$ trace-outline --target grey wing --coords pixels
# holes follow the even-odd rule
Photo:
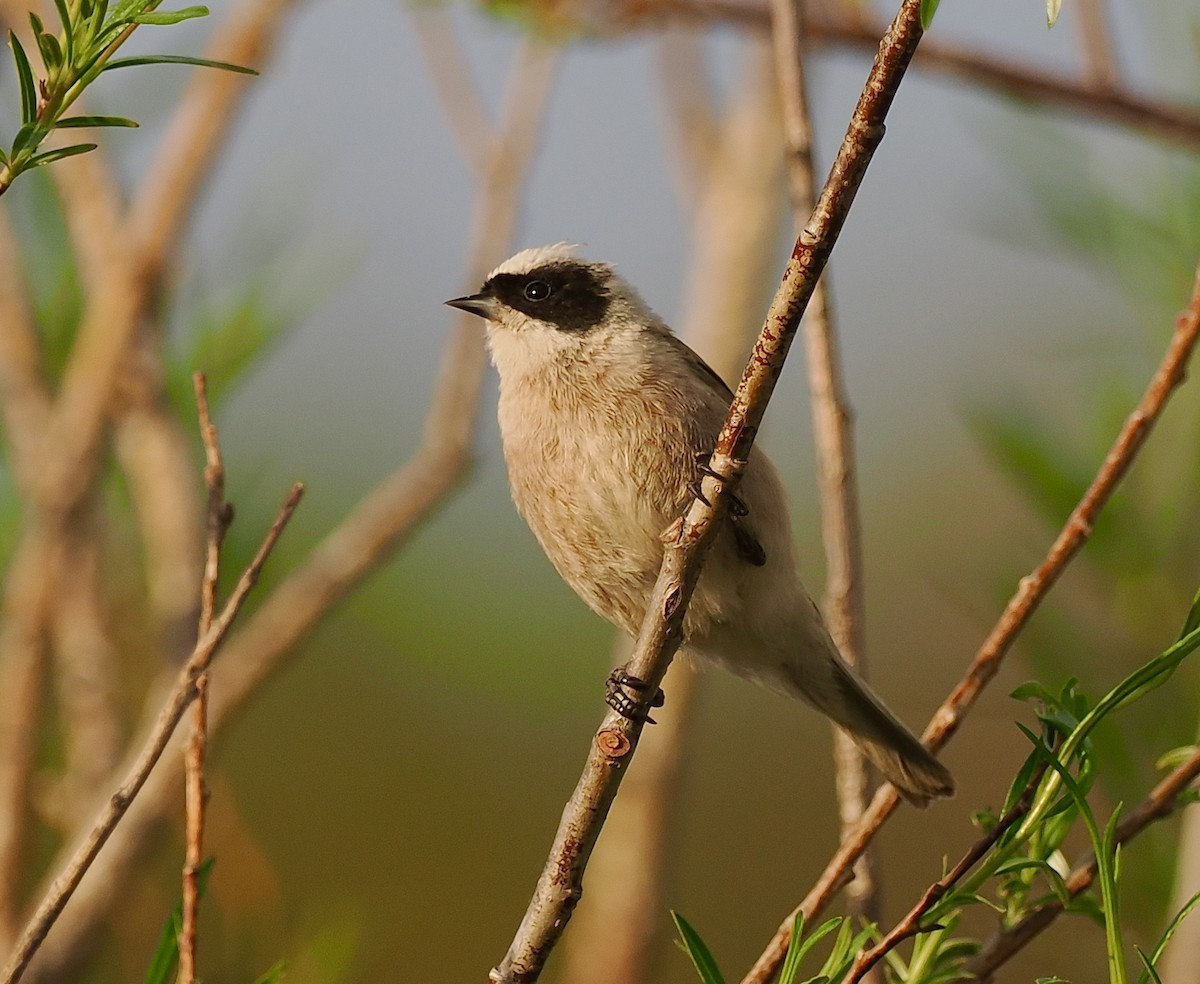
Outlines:
[[[754,566],[765,566],[767,559],[765,549],[749,527],[749,518],[743,500],[737,498],[726,519],[732,533],[737,554],[741,559]],[[720,398],[726,412],[733,399],[733,392],[717,372],[700,356],[674,335],[669,335],[670,340],[678,349],[686,361],[696,369],[698,377]]]

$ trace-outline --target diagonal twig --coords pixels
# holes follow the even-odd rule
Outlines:
[[[1200,334],[1200,269],[1186,310],[1178,316],[1168,348],[1135,409],[1131,412],[1094,478],[1036,570],[1020,581],[1018,588],[957,685],[932,718],[922,737],[935,750],[951,738],[985,687],[993,679],[1014,640],[1062,573],[1090,536],[1096,518],[1137,455],[1173,392],[1184,380],[1187,366]],[[823,911],[845,879],[848,870],[899,803],[895,791],[885,786],[877,792],[861,822],[846,837],[818,880],[797,909],[810,921]],[[741,984],[764,984],[771,980],[786,954],[794,913],[786,918]]]
[[[656,691],[681,640],[683,615],[699,575],[699,566],[732,487],[739,478],[800,319],[842,227],[874,151],[883,137],[883,122],[922,34],[918,0],[905,0],[884,39],[810,223],[798,238],[717,442],[711,468],[729,480],[706,476],[701,489],[705,502],[698,498],[666,534],[663,567],[648,601],[645,619],[628,670],[647,684],[649,696]],[[560,936],[581,893],[583,872],[644,723],[609,712],[602,721],[578,784],[563,813],[554,843],[524,918],[505,958],[489,975],[493,984],[512,984],[536,980],[549,953]]]
[[[296,484],[287,496],[275,520],[209,631],[201,638],[179,674],[150,734],[130,765],[124,779],[100,812],[93,825],[73,852],[70,861],[55,879],[50,890],[40,903],[19,939],[16,949],[0,980],[0,984],[16,984],[85,873],[139,792],[167,745],[176,726],[197,692],[196,680],[205,672],[303,495],[303,484]]]

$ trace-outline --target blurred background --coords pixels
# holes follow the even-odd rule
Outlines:
[[[251,602],[249,612],[418,447],[443,352],[464,332],[441,302],[476,287],[484,272],[520,247],[567,240],[616,265],[660,314],[685,331],[708,311],[704,286],[733,278],[742,292],[724,343],[697,337],[702,354],[737,367],[783,268],[792,238],[778,139],[734,144],[775,118],[764,4],[609,5],[448,4],[419,9],[380,0],[334,0],[289,6],[196,202],[151,320],[161,329],[162,390],[194,453],[197,503],[202,464],[187,376],[208,371],[237,516],[225,553],[226,583],[249,557],[292,480],[309,490]],[[1198,130],[1166,140],[1077,107],[1065,111],[923,65],[918,55],[832,260],[829,276],[859,449],[871,680],[901,717],[918,730],[954,684],[1020,578],[1037,564],[1154,369],[1189,292],[1200,245]],[[202,912],[200,966],[205,981],[249,981],[282,957],[293,983],[483,980],[514,933],[599,718],[613,635],[558,579],[511,506],[494,420],[495,377],[487,371],[465,479],[312,630],[213,735],[208,851],[217,858]],[[999,805],[1028,746],[1012,722],[1032,715],[1007,693],[1033,676],[1055,689],[1072,674],[1095,696],[1173,640],[1200,577],[1200,396],[1185,387],[1085,552],[1040,612],[944,757],[959,780],[958,798],[921,814],[902,808],[876,842],[886,914],[893,918],[977,835],[970,815]],[[685,913],[733,976],[749,965],[837,846],[829,727],[815,714],[714,672],[700,680],[655,931],[670,939],[669,908]],[[1109,4],[1106,20],[1120,79],[1099,80],[1075,3],[1049,31],[1040,4],[944,3],[927,40],[1027,69],[1179,107],[1196,104],[1196,4]],[[123,741],[138,730],[148,680],[177,656],[154,627],[135,496],[118,460],[98,486],[102,624],[113,647],[113,717]],[[97,983],[140,980],[178,889],[183,798],[139,843],[106,916],[42,978]],[[86,297],[50,167],[22,177],[5,197],[53,377]],[[435,75],[439,69],[495,119],[504,115],[513,66],[538,46],[558,48],[557,63],[507,116],[532,126],[511,237],[493,213],[490,244],[477,232],[486,191]],[[759,438],[786,477],[805,582],[817,596],[825,578],[803,350],[795,347]],[[126,195],[138,188],[193,70],[160,65],[113,73],[91,89],[89,110],[132,116],[143,128],[107,134],[103,150]],[[1102,798],[1135,802],[1153,783],[1156,756],[1196,738],[1196,673],[1187,669],[1111,735]],[[819,175],[824,177],[870,64],[869,48],[818,29],[807,63]],[[1135,931],[1156,937],[1169,902],[1180,826],[1172,820],[1127,849],[1126,912]],[[1097,980],[1105,965],[1101,930],[1080,919],[1041,940],[1007,973]],[[696,174],[697,132],[728,148],[755,198],[707,196]],[[21,898],[29,900],[67,836],[32,796]],[[131,49],[201,52],[236,2],[206,20],[136,32]],[[48,684],[32,788],[64,766],[61,701]],[[894,13],[886,4],[815,7],[814,22],[871,26]],[[23,501],[7,467],[1,544],[7,565],[20,543]],[[676,984],[694,979],[685,958],[666,943],[646,979]],[[738,254],[737,212],[758,209],[752,244]],[[571,932],[544,979],[567,982]],[[218,658],[210,685],[217,702],[235,648]],[[679,107],[701,99],[711,132]],[[724,259],[711,259],[713,236],[729,245]]]

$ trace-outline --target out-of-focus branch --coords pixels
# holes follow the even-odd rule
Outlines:
[[[1157,139],[1193,146],[1200,142],[1200,112],[1193,107],[1137,94],[1127,88],[1113,88],[1000,58],[975,49],[931,40],[923,43],[913,68],[994,91],[1001,95],[1105,123],[1111,123]],[[606,5],[587,3],[581,9],[587,29],[611,33],[660,28],[666,25],[726,23],[752,30],[765,30],[769,25],[771,0],[648,0],[644,2]],[[858,9],[851,15],[837,12],[837,4],[821,4],[819,14],[808,21],[805,33],[813,45],[845,47],[873,52],[884,24]]]
[[[449,12],[444,5],[412,5],[409,11],[409,19],[416,33],[427,71],[462,157],[477,179],[482,179],[487,172],[491,155],[491,127],[481,94],[473,79],[469,63]]]
[[[1130,414],[1094,478],[1036,570],[1022,579],[996,624],[979,649],[960,682],[935,713],[922,737],[931,748],[941,748],[953,735],[985,687],[993,679],[1011,645],[1060,575],[1090,537],[1094,522],[1137,455],[1169,399],[1185,378],[1187,366],[1200,334],[1200,269],[1186,310],[1177,319],[1170,344],[1134,411]],[[820,915],[842,883],[847,872],[898,804],[898,797],[890,786],[879,789],[859,824],[844,840],[817,882],[796,911],[803,911],[808,922]],[[767,984],[775,974],[787,950],[794,912],[784,922],[741,984]]]
[[[720,146],[720,125],[704,57],[703,38],[697,31],[685,30],[666,30],[655,39],[654,51],[661,93],[665,102],[667,129],[672,147],[673,176],[686,211],[693,209],[704,193],[709,169]]]
[[[672,140],[678,171],[690,170],[699,185],[683,201],[692,214],[692,255],[687,276],[681,334],[724,379],[734,379],[759,326],[754,314],[768,292],[780,222],[779,203],[783,189],[778,94],[769,46],[764,42],[750,46],[732,105],[705,141]],[[659,725],[643,738],[637,763],[626,779],[589,866],[587,904],[578,911],[572,933],[566,939],[564,978],[576,984],[636,984],[657,979],[653,964],[665,925],[663,896],[678,796],[687,757],[695,700],[703,681],[689,666],[673,663],[662,683],[668,703],[655,715]],[[705,69],[692,38],[663,39],[663,47],[681,45],[683,62],[670,58],[672,68],[661,73],[662,86],[669,92],[694,88],[695,73]],[[692,100],[665,99],[671,128],[685,131],[694,124],[678,116],[713,116],[711,106],[691,105]],[[629,641],[622,635],[617,649],[622,664],[629,655]]]
[[[1083,51],[1087,80],[1098,89],[1113,90],[1118,84],[1119,76],[1112,36],[1109,27],[1109,20],[1104,0],[1082,0],[1073,6],[1073,11],[1079,20],[1080,38]]]
[[[461,317],[447,345],[431,399],[420,445],[411,460],[381,483],[312,551],[307,560],[280,582],[226,644],[220,688],[210,695],[208,734],[215,735],[349,593],[402,546],[414,529],[446,501],[467,471],[484,369],[483,336],[477,325]],[[528,41],[517,55],[501,120],[492,143],[491,179],[482,186],[472,229],[467,281],[474,286],[510,245],[523,186],[536,145],[560,52],[553,47]],[[112,904],[129,872],[129,862],[177,801],[183,769],[182,757],[167,756],[149,776],[143,791],[92,866],[55,928],[55,946],[41,952],[30,968],[29,980],[47,982],[58,979]]]
[[[56,878],[21,935],[14,953],[4,972],[1,984],[16,984],[85,873],[141,788],[168,744],[175,728],[187,707],[196,696],[196,681],[206,670],[301,498],[304,486],[297,484],[289,494],[254,558],[243,573],[225,606],[207,634],[201,639],[184,667],[147,740],[137,753],[123,781],[102,809],[94,824],[72,854],[69,864]]]
[[[799,321],[840,232],[873,153],[882,138],[884,119],[922,34],[919,14],[920,0],[906,0],[880,43],[880,49],[810,223],[797,241],[711,457],[712,470],[726,481],[707,474],[698,497],[665,535],[664,563],[648,601],[645,618],[627,671],[647,684],[647,698],[655,693],[682,638],[682,625],[687,603],[699,577],[700,564],[731,490],[739,479]],[[489,977],[496,984],[534,981],[562,932],[581,893],[583,872],[645,722],[640,717],[626,718],[610,710],[601,722],[579,782],[563,813],[555,840],[524,918],[505,958]]]
[[[865,599],[861,529],[852,416],[841,366],[827,271],[818,283],[803,328],[818,469],[823,539],[827,564],[823,611],[833,638],[844,658],[865,678],[867,671],[864,641]],[[808,102],[803,48],[804,0],[772,0],[773,36],[783,112],[790,194],[794,223],[798,232],[815,205],[816,183],[813,159],[813,132]],[[835,725],[833,739],[837,799],[842,837],[860,820],[870,796],[870,777],[865,757],[848,735]],[[877,878],[870,852],[865,852],[854,864],[854,877],[847,889],[851,915],[858,921],[878,922],[880,918]],[[870,970],[866,978],[874,984],[879,974]]]
[[[964,969],[982,984],[992,981],[996,971],[1052,923],[1064,910],[1063,902],[1056,899],[1040,906],[1015,925],[992,936]],[[1116,845],[1124,845],[1151,823],[1169,816],[1181,807],[1179,798],[1200,774],[1200,751],[1197,751],[1160,782],[1117,828],[1115,838]],[[1097,871],[1095,856],[1089,856],[1075,868],[1064,882],[1071,899],[1091,887]],[[1159,967],[1162,980],[1178,979],[1166,976]],[[1194,967],[1188,967],[1188,973],[1194,972]]]

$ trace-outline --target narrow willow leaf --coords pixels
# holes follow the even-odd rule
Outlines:
[[[281,984],[285,977],[286,966],[284,961],[280,960],[255,980],[253,984]]]
[[[693,927],[678,912],[672,911],[671,915],[681,939],[683,948],[690,958],[701,980],[706,984],[726,984],[711,952]]]
[[[35,156],[30,160],[27,166],[31,167],[44,165],[65,158],[82,154],[96,149],[97,143],[85,143],[51,150]]]
[[[1195,630],[1200,624],[1200,590],[1198,590],[1195,596],[1190,610],[1180,635],[1181,639]]]
[[[58,120],[55,126],[60,129],[67,128],[100,127],[115,127],[138,128],[139,124],[135,121],[127,118],[116,116],[91,115],[69,117]]]
[[[779,977],[779,984],[796,984],[803,954],[801,943],[803,937],[804,921],[804,913],[798,910],[792,922],[790,941],[788,949]]]
[[[9,31],[9,41],[13,54],[20,90],[23,124],[30,124],[36,119],[37,107],[37,88],[30,63],[23,48],[14,32]]]
[[[203,17],[209,15],[209,8],[202,6],[193,6],[174,11],[156,11],[137,14],[130,19],[132,23],[143,25],[169,25],[178,23],[185,20]]]
[[[44,32],[36,35],[42,60],[48,74],[52,77],[59,67],[63,64],[64,58],[62,49],[56,37]]]
[[[1047,0],[1047,26],[1052,29],[1055,25],[1061,12],[1062,0]]]
[[[1183,921],[1200,903],[1200,893],[1197,893],[1184,905],[1171,921],[1157,943],[1149,958],[1148,970],[1154,973],[1153,969],[1161,958],[1169,942]],[[1146,984],[1146,979],[1144,975],[1139,984]],[[1138,953],[1144,960],[1146,959],[1139,948]],[[1153,980],[1159,981],[1156,975]]]
[[[11,156],[15,157],[24,150],[30,147],[36,147],[45,137],[47,133],[45,128],[33,122],[22,125],[14,138],[11,150]]]
[[[215,68],[255,76],[259,74],[256,70],[242,66],[220,61],[183,55],[158,55],[156,56],[135,56],[123,58],[113,59],[106,63],[102,70],[106,71],[118,68],[155,64],[181,64]]]
[[[938,7],[940,0],[921,0],[919,16],[922,30],[928,30]]]
[[[68,64],[72,63],[74,52],[74,29],[70,13],[67,7],[66,0],[54,0],[63,27],[65,43],[65,58]]]

